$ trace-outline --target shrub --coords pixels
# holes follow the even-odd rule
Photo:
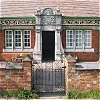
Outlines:
[[[70,99],[96,99],[100,100],[100,91],[96,91],[86,92],[73,92],[69,91],[71,92],[67,92],[67,97]]]
[[[33,99],[37,99],[38,97],[38,95],[36,93],[25,90],[19,90],[15,91],[9,92],[4,92],[0,93],[0,96],[3,97],[8,98],[6,97],[11,97],[21,99],[31,99],[29,98]]]

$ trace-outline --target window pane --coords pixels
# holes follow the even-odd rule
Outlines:
[[[15,34],[15,39],[14,37],[15,41],[15,48],[21,48],[21,44],[22,38],[21,39],[22,35],[21,31],[18,30],[17,32],[16,30],[14,36]]]
[[[92,31],[90,30],[86,30],[85,33],[85,48],[91,48],[92,46]]]
[[[30,30],[26,30],[25,32],[24,30],[24,47],[26,48],[30,47]]]
[[[76,48],[82,48],[82,35],[83,31],[79,30],[77,30],[75,31],[76,35]]]
[[[73,31],[71,30],[67,30],[66,33],[66,48],[73,48]]]
[[[12,35],[13,35],[12,31],[8,30],[9,31],[5,31],[5,47],[8,48],[12,48]]]

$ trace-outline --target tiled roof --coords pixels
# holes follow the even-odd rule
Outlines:
[[[63,16],[74,17],[100,17],[100,0],[1,0],[1,10],[0,10],[2,18],[3,17],[11,17],[26,16],[34,16],[32,15],[36,14],[37,8],[40,7],[42,9],[47,8],[51,8],[55,11],[57,7],[58,6],[59,6],[59,10],[60,9]]]

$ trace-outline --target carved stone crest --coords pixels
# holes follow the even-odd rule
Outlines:
[[[54,15],[53,10],[51,8],[47,8],[45,9],[44,9],[42,13],[41,24],[44,25],[54,25],[56,23],[56,19]]]
[[[53,12],[54,11],[50,8],[45,8],[47,9],[44,9],[42,14],[45,15],[54,15]]]
[[[46,25],[52,25],[56,23],[56,21],[55,16],[42,16],[41,23],[41,24]]]

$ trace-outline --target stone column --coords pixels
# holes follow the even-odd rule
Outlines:
[[[40,31],[36,31],[36,36],[35,45],[33,53],[33,58],[37,61],[41,61],[41,55],[42,53],[41,48],[42,42],[41,44],[41,39],[42,35],[41,37],[41,31],[39,30]]]
[[[41,32],[41,10],[39,9],[37,10],[36,19],[36,27],[35,25],[36,33],[36,39],[35,37],[36,41],[35,39],[35,45],[33,53],[33,57],[37,62],[40,61],[41,61],[41,54],[42,56],[41,49],[41,44],[42,46],[41,39],[42,39]]]
[[[40,52],[41,51],[40,48],[40,31],[36,31],[36,40],[35,51],[38,52],[36,51]]]
[[[100,59],[100,29],[99,31],[99,61]]]
[[[56,30],[55,35],[55,60],[61,60],[61,52],[62,54],[61,49],[61,39],[60,30]]]
[[[60,32],[61,34],[61,27],[62,29],[61,25],[62,21],[62,16],[60,12],[59,7],[57,7],[56,14],[56,26],[55,39],[55,60],[62,60],[61,56],[62,52],[61,49],[62,51],[61,46],[62,48],[61,43],[61,37]]]

